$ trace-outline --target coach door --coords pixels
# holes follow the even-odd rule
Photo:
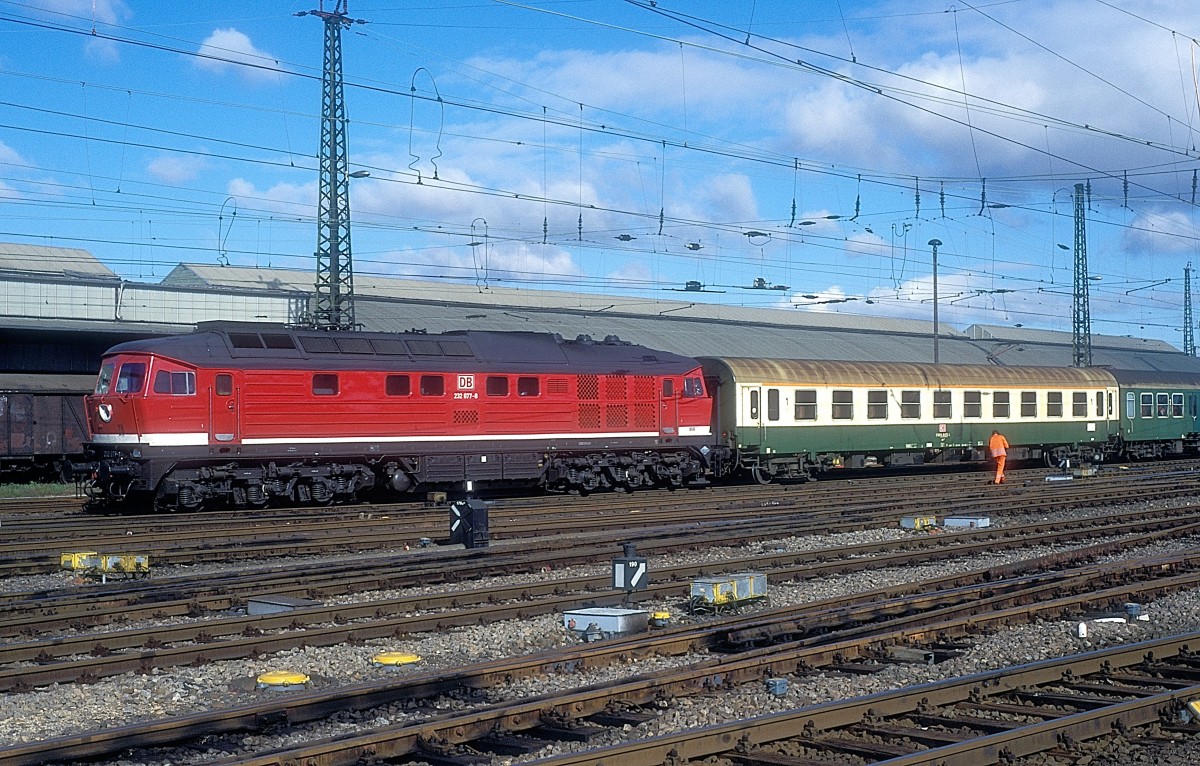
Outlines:
[[[213,442],[226,443],[236,441],[238,429],[238,398],[233,375],[229,373],[216,373],[214,380],[211,401],[211,438]]]
[[[739,440],[744,447],[763,447],[766,435],[764,425],[764,408],[765,404],[764,391],[760,386],[740,386],[740,398],[742,409],[738,432],[740,436]]]

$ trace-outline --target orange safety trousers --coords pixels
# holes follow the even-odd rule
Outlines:
[[[1003,482],[1005,478],[1004,470],[1006,462],[1006,455],[1001,455],[996,456],[996,470],[994,483],[998,484]]]

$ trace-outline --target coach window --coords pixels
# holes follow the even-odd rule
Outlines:
[[[853,420],[853,390],[832,390],[832,416],[834,420]]]
[[[982,391],[964,391],[964,405],[963,414],[964,418],[982,418]]]
[[[488,376],[486,379],[486,395],[494,397],[506,397],[509,393],[509,379],[505,376]]]
[[[817,390],[809,389],[794,390],[794,419],[797,421],[813,421],[817,419]]]
[[[121,366],[115,388],[115,393],[122,394],[140,393],[145,385],[146,369],[145,363],[136,362],[127,362]]]
[[[1063,417],[1063,392],[1047,392],[1047,417]]]
[[[751,390],[749,393],[749,419],[756,422],[759,418],[760,395],[758,390]]]
[[[1010,404],[1010,392],[1006,391],[995,391],[993,394],[993,418],[1009,418],[1011,413]]]
[[[423,396],[435,397],[444,395],[444,378],[440,375],[422,375],[420,378],[420,394]]]
[[[1125,416],[1131,420],[1138,414],[1136,397],[1134,392],[1126,392],[1126,411]]]
[[[888,413],[887,390],[868,390],[867,395],[867,415],[868,419],[887,419]]]
[[[1037,418],[1037,392],[1033,391],[1021,391],[1020,414],[1022,418]]]
[[[1087,417],[1088,411],[1087,392],[1076,391],[1072,393],[1072,417]]]
[[[691,398],[699,397],[703,396],[703,387],[702,378],[698,377],[688,377],[684,379],[684,397]]]
[[[670,378],[664,378],[662,382],[662,398],[674,398],[674,380]]]
[[[1175,393],[1171,395],[1171,417],[1184,417],[1184,398],[1182,393]]]
[[[1151,418],[1154,416],[1153,393],[1142,393],[1140,396],[1140,417],[1145,418]]]
[[[1104,392],[1096,392],[1095,399],[1095,416],[1102,419],[1105,415],[1105,396]]]
[[[767,419],[770,421],[779,421],[780,417],[780,398],[779,389],[772,388],[767,390]]]
[[[215,394],[218,396],[231,396],[233,393],[233,382],[232,375],[223,373],[215,376]]]
[[[906,419],[918,419],[921,417],[920,390],[903,390],[901,393],[901,418]]]
[[[156,374],[153,389],[155,393],[175,395],[195,395],[195,380],[194,373],[189,371],[175,371],[159,370]]]
[[[385,381],[385,394],[388,396],[410,396],[412,392],[410,376],[403,374],[394,374],[392,375],[387,375]]]
[[[1168,404],[1169,400],[1169,395],[1165,393],[1158,393],[1156,397],[1157,413],[1158,417],[1168,417],[1169,413],[1169,408]],[[122,374],[124,374],[124,368],[122,368]]]
[[[517,392],[519,397],[535,397],[540,395],[540,382],[538,378],[534,377],[518,377],[517,382]]]
[[[333,396],[339,394],[339,380],[336,374],[321,373],[313,375],[312,384],[312,394],[320,396]]]
[[[947,390],[935,390],[933,393],[933,415],[936,420],[949,420],[953,418],[952,407],[952,392]]]

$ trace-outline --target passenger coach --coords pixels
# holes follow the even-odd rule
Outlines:
[[[1040,458],[1053,465],[1067,459],[1104,460],[1120,449],[1116,380],[1104,370],[1085,368],[1041,368],[725,358],[702,358],[704,372],[717,409],[714,420],[721,441],[736,449],[740,465],[762,484],[777,478],[804,478],[833,468],[956,462],[985,459],[984,446],[993,428],[1005,434],[1012,447],[1009,453],[1013,460]]]

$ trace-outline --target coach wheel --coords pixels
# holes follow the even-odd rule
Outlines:
[[[768,485],[772,483],[773,477],[774,475],[759,466],[756,466],[751,469],[752,476],[755,482],[760,485]]]

